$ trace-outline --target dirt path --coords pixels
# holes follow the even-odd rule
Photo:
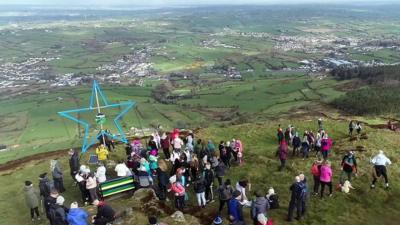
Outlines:
[[[9,161],[4,164],[0,165],[0,172],[11,170],[14,170],[21,166],[23,166],[29,162],[36,161],[41,161],[49,159],[58,157],[65,156],[69,150],[70,149],[61,149],[63,150],[59,150],[48,152],[44,152],[18,159]]]

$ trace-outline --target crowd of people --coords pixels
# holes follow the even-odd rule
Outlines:
[[[25,197],[31,212],[31,218],[40,220],[39,206],[41,202],[44,206],[46,216],[49,220],[51,225],[87,225],[89,219],[93,225],[105,225],[112,222],[120,216],[111,206],[102,199],[98,188],[100,184],[116,177],[123,177],[134,176],[137,188],[152,188],[161,201],[169,201],[173,197],[175,209],[185,212],[189,199],[193,198],[200,210],[216,200],[219,200],[218,217],[214,220],[214,224],[222,224],[223,216],[233,225],[242,225],[246,223],[243,214],[243,208],[248,207],[251,213],[251,218],[256,225],[269,225],[273,224],[268,211],[279,207],[279,198],[272,187],[267,191],[255,190],[254,197],[245,195],[251,190],[251,184],[245,179],[232,183],[231,179],[225,179],[226,172],[233,166],[242,166],[245,162],[244,146],[240,140],[234,139],[227,141],[220,141],[217,148],[211,139],[207,141],[195,138],[193,133],[182,134],[176,129],[170,132],[155,131],[144,145],[141,139],[137,138],[125,146],[126,160],[119,160],[112,171],[107,171],[110,155],[115,146],[107,141],[100,142],[95,151],[98,160],[96,169],[93,173],[89,166],[80,163],[78,150],[70,150],[69,155],[70,174],[81,194],[81,206],[91,204],[97,207],[97,214],[90,218],[87,212],[78,206],[78,202],[72,202],[69,208],[65,206],[62,194],[65,190],[63,179],[64,173],[57,159],[51,161],[50,166],[53,180],[48,179],[47,172],[39,175],[39,193],[37,193],[31,181],[25,181]],[[323,198],[325,194],[325,187],[329,189],[328,197],[333,195],[333,171],[331,167],[330,154],[333,142],[324,128],[322,118],[318,122],[318,132],[304,131],[302,137],[298,136],[300,131],[290,124],[284,131],[279,124],[277,135],[279,146],[276,154],[280,160],[279,170],[283,171],[286,167],[286,162],[290,155],[288,147],[292,147],[292,158],[301,155],[303,160],[307,159],[312,152],[316,159],[310,169],[313,180],[312,194]],[[291,195],[288,211],[288,221],[292,221],[296,209],[296,219],[300,219],[306,215],[309,191],[306,175],[300,172],[295,178],[293,183],[290,187]],[[348,193],[353,188],[350,182],[353,176],[357,176],[357,161],[353,151],[349,151],[342,159],[339,186],[341,191]],[[378,177],[383,176],[385,180],[385,185],[389,188],[386,166],[392,164],[381,150],[371,161],[374,166],[374,178],[370,188],[374,188]],[[149,224],[158,224],[157,219],[150,214]],[[223,212],[226,205],[227,211]]]

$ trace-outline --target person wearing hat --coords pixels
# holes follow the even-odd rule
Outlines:
[[[66,218],[68,211],[63,205],[65,200],[64,197],[60,196],[59,195],[56,199],[56,203],[55,204],[51,204],[49,210],[50,220],[50,224],[53,225],[68,225]]]
[[[255,192],[256,199],[252,201],[251,206],[251,218],[253,219],[254,225],[258,225],[259,223],[260,222],[258,217],[260,213],[261,214],[264,215],[265,218],[267,214],[267,210],[269,210],[269,204],[268,200],[263,196],[266,195],[259,190]]]
[[[40,220],[39,207],[39,194],[35,188],[34,189],[33,185],[31,181],[25,181],[24,191],[24,195],[27,207],[30,209],[31,216],[31,220],[34,221],[35,219],[35,213],[38,220]]]
[[[70,209],[67,216],[67,220],[70,225],[88,225],[87,221],[88,215],[88,213],[82,209],[78,207],[78,203],[76,202],[72,202],[74,203],[71,203]]]
[[[69,162],[70,169],[70,173],[72,178],[75,182],[76,184],[75,176],[79,171],[80,168],[79,157],[78,151],[73,149],[69,149],[71,150],[68,152],[70,157]]]
[[[384,177],[385,181],[385,187],[388,188],[389,188],[388,178],[387,174],[387,170],[386,167],[391,164],[391,162],[389,158],[385,156],[384,152],[381,150],[379,150],[379,152],[376,156],[371,159],[371,162],[374,166],[374,177],[371,186],[372,189],[375,188],[375,184],[378,178],[382,176]]]
[[[347,180],[351,181],[351,178],[354,171],[356,175],[357,173],[357,165],[356,158],[353,152],[354,151],[348,151],[348,153],[343,157],[341,165],[341,169],[342,171],[340,177],[340,184],[343,185],[346,177],[347,177]]]
[[[295,182],[291,185],[290,189],[291,193],[291,199],[289,204],[287,221],[289,222],[293,221],[293,217],[294,209],[296,209],[297,215],[296,219],[300,220],[301,219],[302,209],[302,202],[305,196],[304,195],[303,188],[304,190],[304,185],[301,181],[301,178],[298,176],[295,177]]]
[[[229,201],[228,206],[228,215],[233,217],[235,221],[240,221],[244,222],[242,207],[242,205],[240,202],[241,196],[241,192],[237,190],[235,190],[232,195],[232,197]]]
[[[222,225],[223,223],[223,221],[221,217],[219,216],[217,216],[213,221],[213,225]]]
[[[164,223],[158,223],[157,217],[153,216],[149,216],[148,219],[149,225],[168,225]]]

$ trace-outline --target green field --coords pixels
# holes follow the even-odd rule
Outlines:
[[[110,102],[136,101],[136,108],[125,116],[121,122],[124,131],[128,132],[131,127],[140,128],[148,128],[155,127],[160,124],[169,129],[175,127],[190,128],[216,126],[223,124],[227,125],[237,119],[232,113],[240,112],[242,120],[247,121],[278,116],[283,113],[290,112],[304,106],[323,103],[341,95],[342,92],[335,90],[335,86],[342,83],[332,80],[314,80],[306,76],[278,77],[263,79],[253,79],[241,81],[220,81],[215,74],[204,78],[208,85],[201,85],[194,95],[189,98],[179,100],[174,104],[161,104],[154,100],[151,93],[156,86],[150,87],[125,86],[117,87],[104,87],[104,91]],[[2,100],[0,104],[10,106],[0,108],[0,143],[9,146],[11,150],[0,154],[0,163],[37,153],[80,146],[85,128],[79,126],[74,122],[59,116],[56,112],[85,107],[89,104],[90,87],[80,87],[72,89],[61,89],[44,94],[24,96],[14,100]],[[189,80],[186,82],[177,81],[180,86],[171,93],[186,96],[194,86]],[[117,132],[111,121],[122,110],[117,108],[104,113],[110,118],[104,126],[113,132]],[[94,121],[95,113],[80,113],[80,118],[91,123]],[[92,127],[90,131],[93,136],[97,134],[99,128]],[[212,83],[213,78],[218,80]],[[72,115],[78,117],[77,113]]]

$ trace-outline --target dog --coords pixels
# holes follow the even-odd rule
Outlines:
[[[341,191],[347,194],[350,192],[350,189],[356,189],[351,185],[350,181],[346,180],[342,186],[341,187]]]

